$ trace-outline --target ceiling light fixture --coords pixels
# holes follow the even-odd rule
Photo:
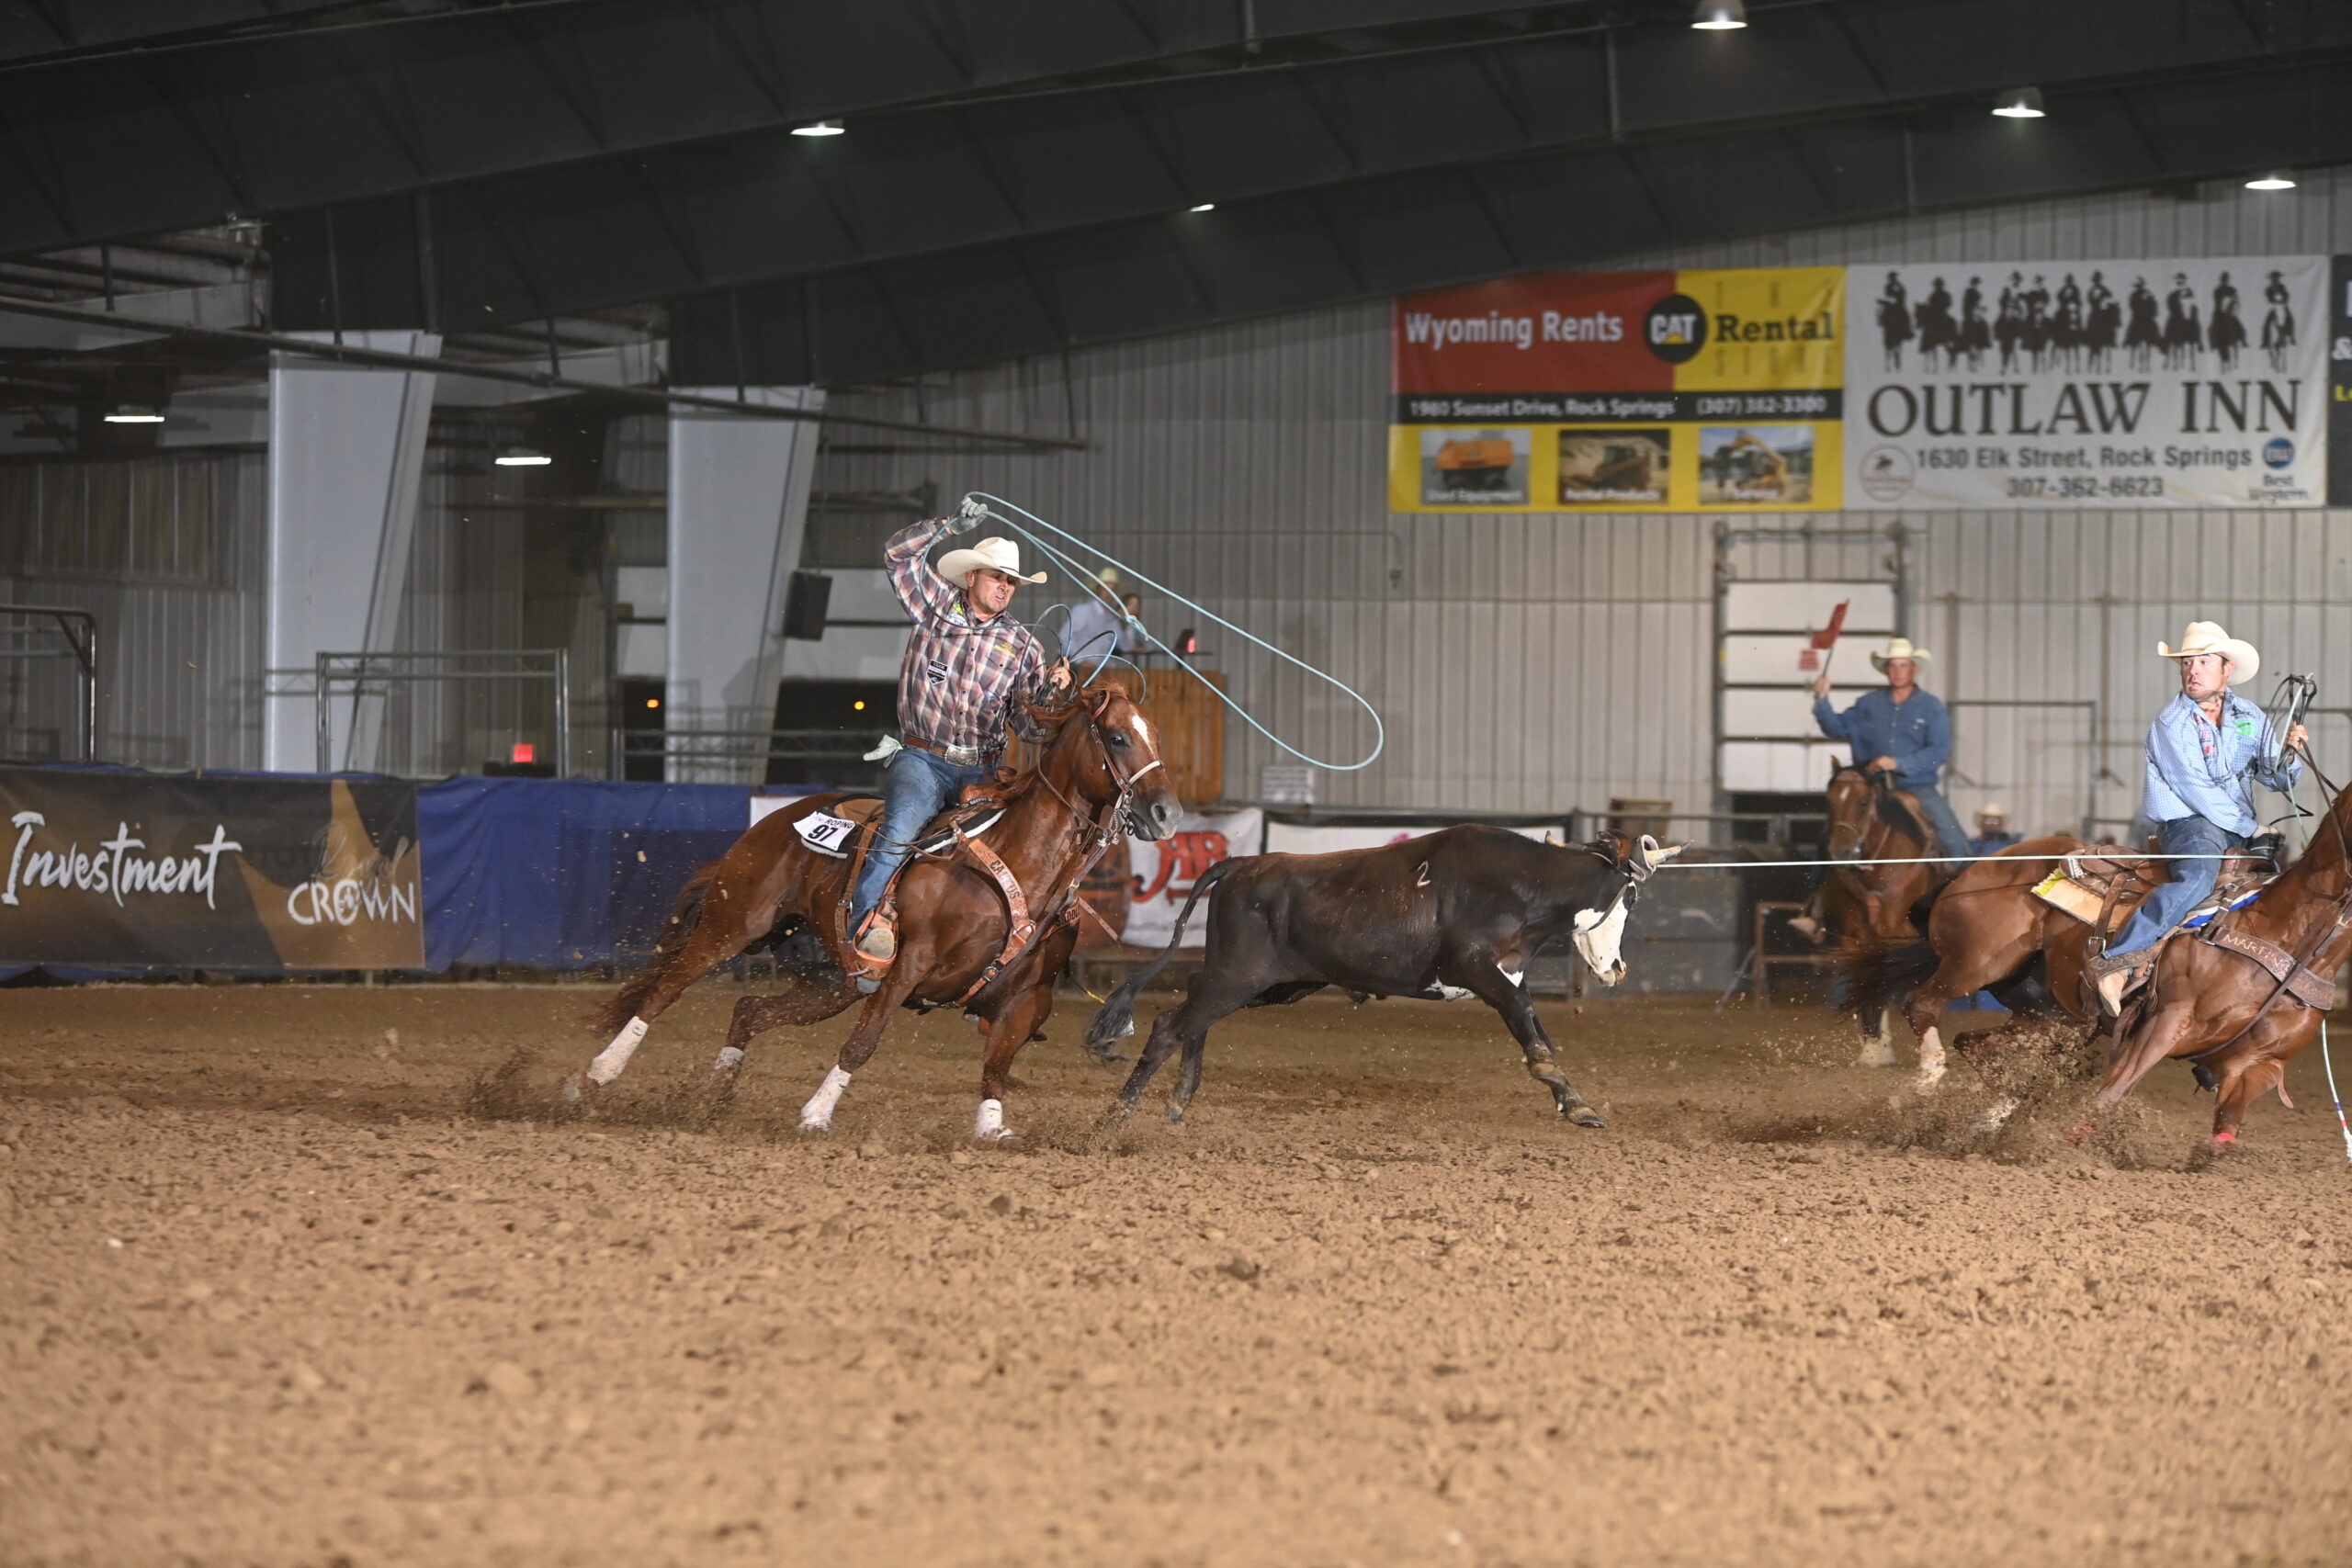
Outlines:
[[[1201,213],[1214,210],[1216,207],[1215,202],[1203,202],[1191,207],[1188,210],[1193,213]]]
[[[494,465],[502,467],[543,467],[551,465],[552,457],[544,452],[527,446],[514,446],[503,449],[493,459]]]
[[[1700,30],[1731,30],[1743,28],[1748,26],[1742,0],[1700,0],[1694,11],[1691,28]]]
[[[2246,181],[2245,188],[2257,191],[2278,191],[2296,188],[2298,183],[2290,171],[2272,170]]]
[[[809,124],[795,127],[790,133],[800,137],[831,137],[844,134],[846,130],[837,119],[821,119]]]
[[[150,406],[131,404],[125,404],[103,415],[104,423],[122,424],[159,424],[165,422],[165,414]]]
[[[2037,87],[2025,86],[2007,90],[1998,95],[1991,113],[1997,117],[2012,118],[2037,118],[2046,117],[2041,96]]]

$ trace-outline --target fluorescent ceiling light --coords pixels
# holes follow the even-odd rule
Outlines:
[[[2245,182],[2245,188],[2259,191],[2274,191],[2296,188],[2297,182],[2290,172],[2282,170],[2272,170]]]
[[[845,134],[845,129],[838,120],[821,119],[813,123],[794,128],[790,134],[802,137],[829,137]]]
[[[541,467],[552,465],[552,457],[540,450],[527,446],[511,446],[501,451],[493,459],[495,466],[511,467]]]
[[[1215,202],[1204,202],[1191,207],[1188,210],[1194,213],[1209,212],[1215,209],[1216,206]]]
[[[1700,30],[1730,30],[1747,28],[1747,23],[1742,0],[1701,0],[1696,6],[1690,27]]]
[[[2038,118],[2046,116],[2039,88],[2026,86],[2007,90],[1998,95],[1991,113],[1997,117],[2015,118]]]
[[[157,424],[166,422],[164,413],[149,406],[127,404],[105,414],[103,418],[106,423],[126,424]]]

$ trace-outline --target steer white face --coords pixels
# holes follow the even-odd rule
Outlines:
[[[1620,897],[1606,908],[1582,910],[1574,917],[1574,942],[1587,964],[1602,985],[1614,986],[1626,971],[1621,951],[1629,899]]]

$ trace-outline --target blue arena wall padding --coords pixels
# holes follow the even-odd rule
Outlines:
[[[724,852],[748,828],[751,789],[744,786],[463,777],[421,787],[417,797],[426,967],[439,973],[459,964],[573,969],[611,963],[632,964],[650,953],[681,887],[695,869]]]

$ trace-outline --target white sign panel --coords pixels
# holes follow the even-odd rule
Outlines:
[[[1135,875],[1129,915],[1123,940],[1128,945],[1150,948],[1165,947],[1172,935],[1177,915],[1200,875],[1219,861],[1259,853],[1263,828],[1262,811],[1255,807],[1215,816],[1187,812],[1172,836],[1154,842],[1130,840],[1130,855]],[[1205,943],[1206,904],[1196,906],[1182,946],[1197,949]]]
[[[2224,259],[1955,264],[1849,268],[1845,413],[1846,494],[1849,507],[1928,508],[2319,506],[2324,494],[2327,385],[2323,324],[2328,263],[2321,257],[2241,257]]]

